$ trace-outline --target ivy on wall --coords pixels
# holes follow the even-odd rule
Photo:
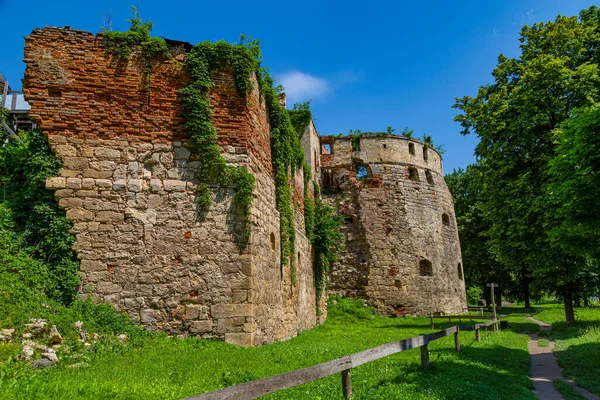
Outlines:
[[[149,89],[150,76],[155,65],[165,60],[172,58],[169,48],[164,39],[150,36],[153,27],[153,23],[149,21],[142,21],[136,6],[132,7],[132,19],[128,21],[131,24],[129,30],[124,32],[103,29],[103,35],[105,48],[107,53],[114,55],[117,61],[117,65],[122,67],[130,61],[133,49],[139,49],[139,58],[142,68],[142,88]]]
[[[278,96],[283,88],[274,85],[274,81],[266,69],[261,67],[262,58],[259,41],[242,35],[241,43],[235,45],[222,41],[214,43],[201,42],[185,55],[183,67],[190,78],[190,83],[180,90],[185,127],[189,135],[189,142],[193,153],[199,156],[199,166],[197,172],[197,204],[206,210],[212,203],[211,186],[216,185],[235,190],[234,202],[242,211],[245,217],[245,244],[251,231],[250,209],[256,178],[244,168],[229,166],[221,154],[216,129],[212,122],[209,93],[214,84],[211,77],[215,72],[227,69],[232,70],[236,89],[240,95],[245,96],[253,89],[252,76],[256,74],[260,91],[265,100],[270,126],[271,151],[276,191],[276,205],[280,215],[281,274],[286,266],[290,267],[292,284],[296,285],[296,240],[295,213],[292,197],[292,176],[301,167],[304,173],[305,220],[307,236],[315,248],[314,267],[318,298],[325,288],[326,274],[342,243],[339,219],[332,208],[307,194],[311,181],[318,196],[318,185],[311,180],[310,168],[306,165],[300,139],[312,117],[308,102],[296,105],[293,110],[286,110],[279,102]],[[142,62],[147,67],[144,71],[148,80],[154,65],[171,57],[167,44],[163,39],[150,37],[152,22],[142,22],[135,7],[129,32],[104,31],[107,53],[115,55],[122,63],[131,60],[132,51],[138,48]]]
[[[212,203],[211,185],[215,184],[235,190],[234,203],[241,209],[245,219],[245,231],[243,243],[247,243],[251,228],[250,211],[255,182],[255,177],[244,168],[229,166],[221,154],[216,129],[212,122],[209,93],[212,86],[211,73],[226,68],[233,68],[236,88],[244,97],[252,88],[251,75],[256,66],[256,59],[246,46],[235,46],[225,42],[202,42],[187,53],[184,62],[184,69],[190,77],[190,83],[180,91],[184,121],[184,126],[188,132],[191,150],[200,157],[196,177],[199,182],[196,189],[197,195],[197,204],[202,208],[207,209]]]

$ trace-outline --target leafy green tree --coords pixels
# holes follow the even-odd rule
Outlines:
[[[47,268],[47,274],[44,285],[49,296],[66,304],[72,302],[76,298],[79,279],[77,274],[78,266],[73,253],[74,238],[70,231],[72,225],[54,199],[53,193],[45,189],[45,179],[58,174],[61,163],[52,153],[45,136],[38,130],[19,133],[23,143],[10,139],[0,150],[0,208],[4,217],[0,219],[0,230],[11,233],[21,245],[22,249],[18,254],[24,254],[33,259],[41,261]],[[0,246],[0,250],[6,250],[6,254],[16,254],[13,247]],[[0,143],[6,143],[8,133],[0,132]],[[32,262],[32,272],[34,266],[38,264]]]
[[[462,112],[454,118],[463,126],[463,134],[476,133],[480,140],[475,152],[482,174],[481,211],[490,224],[485,233],[489,239],[490,250],[507,273],[519,278],[522,298],[529,304],[530,283],[536,281],[550,289],[555,289],[565,297],[566,321],[574,320],[571,305],[572,292],[577,284],[577,277],[569,274],[558,277],[547,272],[557,270],[568,271],[573,264],[581,261],[564,252],[549,239],[547,234],[546,191],[549,181],[547,170],[549,160],[553,157],[555,144],[553,130],[569,117],[574,109],[591,105],[599,99],[600,80],[597,63],[600,39],[600,12],[595,6],[581,12],[580,18],[558,16],[555,21],[523,27],[521,31],[521,57],[512,59],[500,54],[497,67],[493,70],[494,83],[480,87],[477,96],[458,98],[454,106]]]

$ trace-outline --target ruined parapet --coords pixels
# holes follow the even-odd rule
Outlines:
[[[243,166],[255,176],[256,182],[251,212],[251,233],[248,243],[243,243],[244,217],[232,202],[233,190],[212,188],[213,203],[207,211],[197,209],[195,194],[198,157],[189,151],[177,92],[189,81],[181,67],[181,56],[155,65],[147,86],[142,84],[144,66],[139,64],[135,56],[123,67],[104,51],[101,35],[67,29],[45,28],[33,31],[26,39],[24,92],[31,107],[31,117],[48,136],[51,147],[65,163],[58,177],[48,180],[47,187],[56,191],[56,198],[74,224],[76,255],[81,260],[82,294],[111,303],[148,328],[178,334],[218,337],[235,344],[255,345],[289,338],[316,324],[315,290],[311,261],[311,246],[303,232],[302,214],[297,212],[297,284],[293,287],[289,269],[280,270],[279,213],[276,209],[268,117],[255,80],[253,93],[242,97],[236,90],[233,74],[226,69],[211,77],[215,84],[210,93],[211,108],[222,154],[230,165]],[[296,182],[295,192],[303,193],[301,176]]]
[[[339,262],[334,265],[330,274],[331,293],[364,298],[372,302],[380,311],[398,315],[424,315],[432,313],[457,313],[466,310],[466,299],[459,240],[452,198],[444,180],[441,157],[437,151],[417,140],[393,135],[363,135],[343,137],[322,137],[322,190],[330,196],[329,201],[334,202],[345,221],[346,248]]]

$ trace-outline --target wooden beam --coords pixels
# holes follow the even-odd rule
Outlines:
[[[252,400],[276,391],[296,386],[329,376],[351,368],[351,358],[346,356],[332,361],[314,366],[277,375],[254,381],[191,397],[187,400]]]
[[[1,106],[3,108],[5,108],[7,93],[8,95],[8,90],[9,84],[8,86],[8,81],[5,81],[3,90]]]

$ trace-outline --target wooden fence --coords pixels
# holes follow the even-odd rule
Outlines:
[[[460,353],[459,331],[475,331],[475,337],[477,342],[481,341],[480,329],[493,325],[496,332],[499,320],[493,320],[486,323],[469,326],[455,326],[433,333],[385,344],[334,360],[314,366],[277,375],[229,387],[219,390],[190,397],[185,400],[251,400],[281,390],[297,386],[336,374],[341,372],[342,388],[345,399],[352,399],[351,369],[363,364],[383,358],[393,354],[419,347],[422,368],[426,368],[429,364],[429,355],[428,344],[435,340],[454,334],[455,350]]]

